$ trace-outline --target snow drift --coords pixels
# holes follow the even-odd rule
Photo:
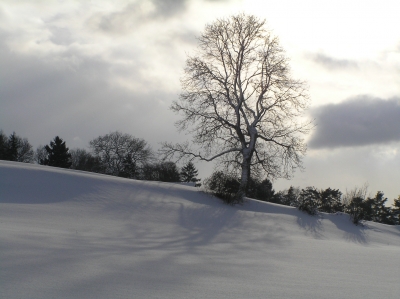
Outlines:
[[[353,225],[346,214],[334,215],[324,213],[312,217],[293,208],[249,199],[243,206],[230,207],[193,187],[167,183],[130,180],[102,175],[42,166],[0,161],[0,298],[284,298],[398,298],[400,293],[400,228],[371,222],[362,227]]]

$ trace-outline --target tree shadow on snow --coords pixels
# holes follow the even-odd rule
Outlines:
[[[303,212],[297,216],[297,224],[306,231],[306,233],[314,237],[315,238],[320,239],[324,238],[323,232],[322,221],[321,222],[322,217],[320,215],[316,215],[312,216]]]
[[[332,223],[335,224],[338,229],[344,232],[343,237],[345,240],[356,243],[364,244],[368,244],[367,237],[367,233],[368,225],[364,224],[355,225],[350,219],[349,215],[342,213],[336,214],[330,214],[327,216]]]

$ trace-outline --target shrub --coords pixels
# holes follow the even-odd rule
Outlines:
[[[240,185],[240,183],[236,176],[230,174],[226,174],[221,171],[215,171],[205,182],[206,187],[212,194],[221,199],[226,203],[232,205],[237,203],[235,196]]]

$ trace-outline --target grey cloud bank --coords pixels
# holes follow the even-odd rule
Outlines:
[[[351,60],[334,58],[324,54],[318,53],[316,54],[309,54],[305,56],[307,57],[316,63],[321,65],[326,68],[331,69],[341,69],[358,68],[358,66],[357,62]]]
[[[100,135],[115,130],[126,132],[145,139],[155,145],[167,135],[174,135],[175,131],[173,124],[175,119],[172,113],[168,109],[169,102],[176,96],[172,93],[162,92],[155,87],[150,90],[136,91],[127,90],[110,83],[116,74],[111,65],[100,59],[84,57],[77,53],[69,53],[81,62],[71,69],[69,62],[64,65],[57,60],[61,57],[55,57],[44,59],[38,57],[11,52],[7,48],[0,44],[0,62],[3,68],[0,72],[0,80],[1,84],[0,93],[1,104],[0,115],[0,127],[7,135],[14,131],[19,135],[26,137],[35,147],[41,144],[47,144],[54,136],[58,135],[66,140],[70,148],[77,147],[86,147],[90,140]],[[146,85],[146,81],[139,73],[132,75],[137,84]],[[85,141],[76,143],[72,140]]]
[[[398,97],[385,100],[378,98],[374,98],[367,96],[360,96],[337,104],[331,104],[318,107],[313,109],[311,114],[316,118],[317,126],[308,145],[312,148],[329,148],[355,146],[361,146],[375,144],[383,144],[393,142],[400,141],[400,98]]]

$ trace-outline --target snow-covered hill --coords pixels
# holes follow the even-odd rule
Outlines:
[[[400,227],[367,222],[364,227],[353,226],[347,215],[320,214],[317,218],[309,216],[293,208],[250,200],[241,206],[230,207],[193,187],[166,183],[137,181],[101,175],[34,165],[0,161],[0,298],[242,298],[400,298]]]

